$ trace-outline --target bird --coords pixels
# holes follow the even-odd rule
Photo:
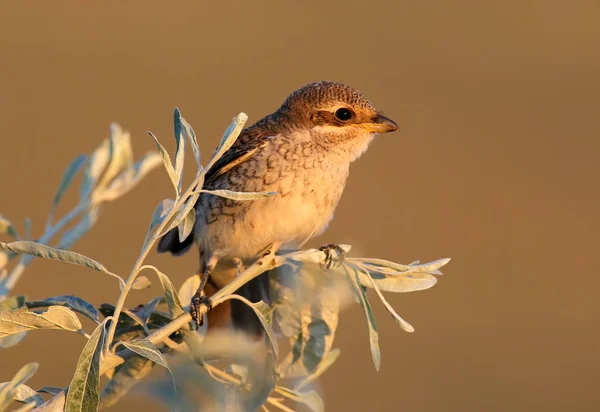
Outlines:
[[[195,206],[196,219],[193,231],[181,242],[177,227],[161,237],[157,248],[159,253],[169,252],[176,256],[184,254],[196,243],[199,250],[201,284],[192,301],[190,312],[197,326],[201,324],[200,305],[205,303],[210,310],[210,301],[202,291],[207,283],[214,288],[223,287],[210,275],[220,259],[246,260],[256,258],[270,245],[299,248],[312,238],[323,233],[331,221],[348,179],[350,165],[364,153],[377,134],[396,131],[398,127],[394,121],[384,115],[361,93],[349,85],[332,81],[318,81],[306,85],[292,92],[276,111],[264,117],[242,131],[236,141],[206,173],[203,190],[227,190],[241,192],[276,192],[276,196],[248,201],[238,201],[206,193],[201,194]],[[246,284],[236,292],[253,302],[262,300],[269,302],[268,273],[264,273]],[[251,332],[257,328],[253,312],[241,302],[233,301],[231,307],[231,321],[234,327]]]

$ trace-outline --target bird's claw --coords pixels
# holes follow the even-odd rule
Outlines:
[[[195,324],[196,330],[200,328],[203,324],[203,317],[200,311],[201,306],[204,305],[207,307],[207,311],[210,311],[212,308],[212,303],[210,299],[205,295],[198,291],[192,298],[190,306],[190,313]]]
[[[324,252],[326,256],[323,264],[321,266],[325,272],[333,267],[339,267],[343,264],[345,251],[338,245],[334,244],[327,244],[320,247],[319,250]],[[335,258],[333,252],[331,251],[335,251]]]

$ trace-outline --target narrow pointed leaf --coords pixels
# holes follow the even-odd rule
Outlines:
[[[179,298],[175,289],[173,285],[168,276],[159,271],[156,267],[149,265],[144,267],[154,270],[156,274],[157,274],[165,293],[165,298],[170,314],[173,319],[183,314],[184,312],[180,302]]]
[[[64,233],[60,240],[59,245],[61,249],[67,249],[71,248],[73,244],[89,231],[92,227],[97,221],[99,216],[99,208],[96,206],[92,206],[89,210],[73,228],[64,232]]]
[[[358,275],[361,285],[367,287],[371,288],[372,285],[369,279],[370,278],[374,280],[380,290],[390,292],[407,293],[405,292],[419,291],[429,289],[437,283],[435,276],[428,274],[411,274],[404,276],[382,276],[378,277],[375,273],[368,277],[365,273],[359,272]]]
[[[63,390],[63,388],[53,387],[49,386],[45,386],[37,390],[38,393],[45,393],[54,396],[62,392]]]
[[[14,296],[3,299],[0,299],[0,311],[5,311],[12,310],[20,308],[24,306],[26,301],[26,296]],[[27,332],[22,332],[18,333],[12,334],[11,335],[0,338],[0,349],[7,348],[14,346],[21,342],[27,335]]]
[[[164,221],[164,220],[170,213],[175,203],[174,199],[165,199],[159,203],[156,207],[152,215],[150,227],[149,226],[147,237],[154,229],[154,228]]]
[[[153,343],[146,339],[140,339],[136,340],[119,342],[118,344],[123,346],[143,357],[148,359],[161,366],[165,368],[171,373],[169,366],[165,357],[164,356]]]
[[[26,302],[29,309],[42,307],[63,306],[67,307],[86,316],[97,323],[100,323],[99,311],[90,303],[78,297],[71,295],[54,296],[41,301],[36,301]]]
[[[174,166],[175,174],[177,178],[177,187],[178,193],[181,193],[183,179],[183,175],[185,155],[185,138],[183,128],[180,119],[180,112],[176,107],[174,114],[174,131],[176,143],[175,165]]]
[[[145,155],[130,168],[125,170],[110,183],[106,190],[102,194],[102,201],[111,201],[117,199],[131,190],[152,170],[162,163],[161,157],[158,152],[150,152]]]
[[[180,288],[178,293],[180,301],[184,307],[189,307],[192,298],[196,292],[200,284],[200,276],[196,275],[192,275],[186,279]]]
[[[38,363],[29,363],[21,368],[14,376],[11,381],[4,384],[0,387],[0,410],[4,410],[8,407],[19,391],[19,386],[21,386],[35,374],[39,365]]]
[[[179,225],[178,230],[179,241],[182,242],[189,236],[192,231],[194,227],[196,214],[194,208],[192,208]]]
[[[70,251],[54,248],[38,243],[30,241],[15,241],[17,242],[6,243],[0,242],[0,250],[8,250],[17,253],[31,255],[48,259],[61,261],[86,267],[99,271],[117,278],[122,282],[122,279],[108,271],[102,264],[86,256]]]
[[[189,196],[185,202],[183,207],[179,209],[174,219],[173,219],[162,233],[163,234],[167,233],[172,229],[178,226],[183,220],[192,210],[195,206],[199,196],[199,193],[196,193]]]
[[[105,172],[100,181],[97,188],[101,191],[105,190],[115,177],[123,170],[129,170],[132,172],[131,166],[133,162],[133,155],[130,138],[130,134],[122,130],[122,129],[117,123],[112,123],[110,127],[109,150],[109,162]]]
[[[245,113],[241,113],[236,117],[235,117],[230,125],[226,130],[215,154],[207,166],[207,170],[211,168],[218,159],[234,144],[242,130],[244,125],[248,118]]]
[[[88,158],[88,155],[80,155],[73,160],[69,165],[65,171],[61,182],[53,200],[53,204],[50,211],[48,219],[48,224],[50,224],[52,220],[53,214],[55,209],[59,204],[61,200],[63,195],[72,182],[76,174],[80,171],[82,167],[85,163]]]
[[[82,326],[78,318],[74,312],[68,308],[61,306],[50,306],[45,312],[39,313],[32,312],[24,308],[8,311],[0,312],[0,338],[22,332],[37,329],[58,329],[76,332],[80,330]]]
[[[151,281],[145,276],[138,276],[135,280],[132,286],[132,289],[137,290],[145,289],[151,287]]]
[[[110,157],[109,148],[109,139],[105,139],[102,143],[92,154],[85,170],[80,190],[80,198],[83,199],[89,196],[94,189],[100,176],[106,167]]]
[[[162,300],[164,298],[158,297],[143,306],[137,313],[141,320],[145,323],[147,323],[155,309]]]
[[[377,284],[371,277],[365,269],[363,269],[363,273],[369,280],[370,278],[371,285],[386,308],[402,329],[408,332],[414,332],[414,328],[400,316],[397,313],[385,298],[381,291],[377,285]]]
[[[114,374],[104,388],[100,397],[100,410],[115,404],[127,394],[139,381],[150,373],[155,363],[140,356],[134,355],[127,359],[123,365]]]
[[[179,117],[184,130],[188,138],[188,140],[192,148],[193,153],[197,164],[198,170],[200,170],[202,166],[201,165],[201,157],[200,152],[195,133],[193,129],[189,123],[182,117]]]
[[[1,215],[0,216],[0,234],[6,234],[10,236],[15,239],[18,239],[19,237],[14,227],[10,221],[5,217]]]
[[[341,353],[341,349],[333,349],[324,356],[322,360],[312,374],[308,376],[303,379],[295,386],[295,390],[298,391],[311,382],[319,378],[337,359]]]
[[[31,404],[31,409],[44,403],[44,400],[38,393],[28,386],[24,384],[20,384],[15,388],[12,389],[12,398],[16,401]],[[4,383],[0,383],[0,392],[10,384],[10,382],[6,382]]]
[[[158,149],[162,158],[163,164],[176,191],[177,195],[181,194],[178,188],[178,178],[173,167],[169,154],[159,142],[157,137],[151,132],[148,132],[155,141]]]
[[[266,303],[262,301],[254,303],[239,295],[233,294],[225,297],[224,296],[224,300],[228,300],[233,299],[239,300],[243,302],[251,308],[252,308],[264,329],[271,345],[274,353],[277,358],[278,356],[278,346],[276,338],[270,322],[272,322],[272,311],[270,307]]]
[[[352,273],[346,268],[346,272],[351,281],[351,283],[354,287],[354,291],[358,297],[366,317],[369,329],[369,333],[370,345],[372,356],[376,370],[379,370],[381,362],[381,355],[378,341],[379,339],[374,316],[369,302],[367,298],[365,290],[360,285],[355,268]]]
[[[104,322],[95,329],[80,355],[74,376],[69,386],[65,406],[65,412],[83,412],[94,411],[98,410],[99,398],[98,386],[99,382],[100,359],[105,337]]]

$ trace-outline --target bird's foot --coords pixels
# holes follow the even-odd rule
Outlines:
[[[323,251],[326,255],[324,263],[321,265],[323,270],[326,271],[334,267],[336,268],[341,266],[343,264],[344,260],[345,251],[338,245],[334,244],[327,244],[320,247],[319,250]]]
[[[211,300],[207,296],[203,294],[202,290],[198,290],[192,298],[190,306],[190,313],[195,324],[197,330],[202,326],[203,322],[203,317],[200,310],[202,305],[206,306],[209,312],[212,308],[212,304]]]

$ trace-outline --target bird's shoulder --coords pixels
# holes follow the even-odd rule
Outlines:
[[[258,123],[248,128],[243,130],[236,141],[217,161],[207,172],[205,178],[205,186],[213,181],[220,176],[225,174],[237,166],[251,159],[258,153],[276,137],[277,133]]]

